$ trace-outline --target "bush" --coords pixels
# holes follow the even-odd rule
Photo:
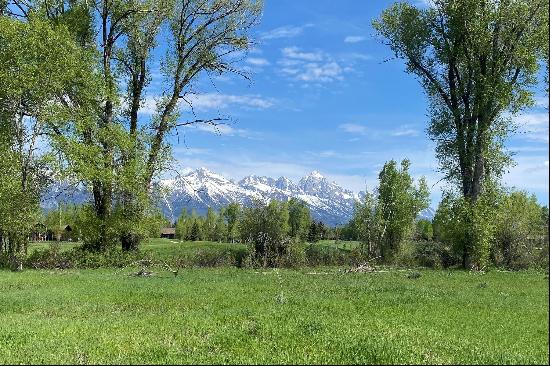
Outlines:
[[[241,236],[243,242],[254,245],[254,253],[265,267],[277,265],[277,259],[287,254],[287,250],[292,242],[288,234],[289,230],[288,220],[289,220],[288,204],[276,201],[272,201],[268,204],[259,201],[255,201],[252,207],[245,208],[238,225]]]
[[[418,265],[415,256],[415,247],[416,243],[411,240],[409,240],[402,243],[397,253],[393,259],[389,264],[391,264],[403,267],[414,267]]]
[[[307,264],[306,253],[305,251],[306,245],[303,243],[294,242],[289,245],[287,249],[286,253],[276,259],[277,267],[288,267],[292,268],[301,267]]]
[[[447,268],[458,263],[459,261],[459,257],[453,255],[451,248],[440,242],[430,241],[419,241],[415,243],[414,258],[416,262],[419,266],[427,267],[436,269]]]
[[[358,249],[354,249],[350,251],[343,249],[326,246],[322,246],[311,244],[306,246],[304,253],[306,258],[306,262],[308,266],[323,266],[346,265],[357,265],[363,263],[368,259],[367,256]]]
[[[460,256],[463,268],[469,268],[473,266],[477,268],[483,268],[489,265],[491,249],[495,234],[495,220],[497,192],[493,190],[488,190],[474,202],[446,192],[437,210],[433,223],[435,239],[449,245],[452,249],[453,256]]]
[[[123,251],[121,248],[114,248],[104,252],[94,252],[85,250],[81,248],[75,248],[69,251],[61,252],[58,243],[52,243],[49,248],[34,251],[25,261],[25,266],[38,269],[60,269],[77,268],[81,269],[107,267],[123,267],[143,258],[143,253]]]
[[[496,265],[502,265],[509,269],[515,270],[524,269],[537,264],[541,250],[536,248],[543,248],[547,242],[546,232],[547,228],[544,218],[544,211],[537,202],[534,195],[529,197],[526,192],[512,192],[501,197],[497,214],[497,229],[495,239],[495,245],[493,251],[493,259]]]

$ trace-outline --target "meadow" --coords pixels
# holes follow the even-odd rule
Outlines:
[[[447,271],[415,270],[420,276],[410,276],[411,270],[383,268],[371,273],[347,273],[344,266],[294,269],[244,269],[229,267],[180,269],[177,275],[157,267],[151,277],[133,277],[136,267],[75,270],[28,270],[18,273],[0,270],[0,363],[278,363],[394,364],[405,363],[548,364],[548,275],[540,272],[508,272],[493,270],[484,274],[457,270]],[[195,250],[202,245],[214,247],[235,244],[197,243],[173,243],[168,240],[154,240],[144,246],[168,256]]]

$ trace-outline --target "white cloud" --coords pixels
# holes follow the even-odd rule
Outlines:
[[[270,64],[266,59],[262,58],[251,58],[253,57],[246,59],[246,62],[252,65],[257,66],[266,66]]]
[[[349,123],[345,123],[347,124],[342,124],[338,127],[346,132],[354,134],[359,134],[364,135],[367,133],[367,129],[365,126],[357,124]]]
[[[372,60],[373,58],[371,55],[359,53],[351,53],[344,56],[346,57],[353,61],[358,60],[363,61]]]
[[[549,115],[546,113],[528,113],[515,117],[514,120],[520,126],[519,131],[520,135],[532,141],[546,142],[547,144],[549,141]]]
[[[511,168],[509,172],[503,177],[504,182],[509,186],[513,186],[519,189],[525,189],[531,192],[536,191],[548,194],[549,188],[549,166],[548,155],[542,155],[538,156],[522,156],[514,158],[518,165]]]
[[[286,47],[281,50],[283,58],[277,62],[283,67],[279,71],[298,81],[303,81],[309,83],[331,82],[338,80],[343,80],[343,76],[345,72],[351,71],[351,67],[343,67],[330,56],[321,51],[306,52],[296,47]]]
[[[416,0],[416,5],[425,7],[429,7],[433,6],[433,0]]]
[[[267,32],[262,33],[261,38],[265,40],[273,39],[286,38],[290,38],[295,37],[301,34],[305,28],[310,27],[314,25],[308,23],[308,24],[301,26],[285,26],[279,27]]]
[[[288,58],[301,60],[308,61],[320,61],[323,59],[323,55],[320,51],[314,52],[303,52],[297,47],[287,47],[282,49],[283,56]]]
[[[549,107],[549,101],[548,97],[536,97],[535,100],[535,106],[540,108],[544,108],[548,109]]]
[[[297,79],[308,82],[328,82],[336,80],[342,80],[342,76],[343,70],[336,62],[331,62],[323,64],[311,63],[306,64],[301,72],[297,74]]]
[[[147,97],[141,104],[140,106],[139,113],[146,115],[153,115],[156,111],[156,104],[157,102],[155,97]]]
[[[347,36],[344,40],[345,43],[356,43],[364,41],[366,38],[362,36]]]
[[[210,149],[198,148],[194,148],[186,146],[175,146],[177,147],[173,147],[172,152],[173,150],[174,154],[187,156],[206,155],[210,153]]]
[[[404,136],[408,136],[412,137],[417,136],[419,135],[419,131],[415,129],[403,127],[399,129],[392,132],[391,133],[392,136],[400,137]]]
[[[243,129],[235,128],[227,124],[219,124],[217,125],[200,123],[198,124],[191,125],[186,128],[193,129],[203,132],[224,136],[236,136],[244,138],[253,139],[261,139],[261,133],[252,131],[247,129]],[[206,151],[202,151],[203,155]]]
[[[272,107],[276,102],[272,99],[267,99],[257,95],[233,95],[213,93],[206,93],[204,94],[192,94],[187,96],[184,100],[180,100],[179,106],[184,110],[190,110],[191,106],[196,111],[216,110],[225,109],[232,107],[241,107],[251,109],[267,109]],[[141,104],[140,113],[146,115],[153,115],[156,111],[156,97],[149,97]]]
[[[318,156],[324,158],[331,158],[339,156],[339,154],[332,150],[325,150],[327,151],[323,151],[319,153],[318,152]]]
[[[512,152],[523,153],[544,152],[548,152],[548,146],[544,147],[536,146],[517,146],[513,147],[508,147],[507,150]]]
[[[215,109],[224,109],[233,106],[238,106],[256,109],[266,109],[272,107],[275,103],[271,100],[265,99],[256,95],[233,95],[210,93],[202,94],[191,95],[186,99],[190,102],[194,109],[204,110]]]

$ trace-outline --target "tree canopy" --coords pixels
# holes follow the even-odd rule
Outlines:
[[[378,33],[397,56],[405,61],[408,72],[417,76],[429,99],[431,120],[428,134],[437,144],[436,152],[441,169],[449,180],[458,183],[464,196],[475,201],[481,194],[486,177],[498,177],[511,162],[510,156],[502,149],[505,138],[515,127],[507,113],[514,114],[533,104],[533,87],[537,84],[541,63],[548,65],[548,0],[524,0],[520,1],[500,0],[483,1],[475,0],[435,0],[426,8],[420,8],[406,3],[396,3],[382,13],[373,24]]]

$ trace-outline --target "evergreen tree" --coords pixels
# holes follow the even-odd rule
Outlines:
[[[319,241],[320,237],[318,230],[319,227],[315,221],[312,221],[309,227],[307,238],[307,241],[311,243],[314,243]]]
[[[202,234],[201,233],[201,227],[199,221],[199,219],[194,219],[192,222],[191,229],[189,233],[189,240],[194,241],[200,241],[201,239]]]

